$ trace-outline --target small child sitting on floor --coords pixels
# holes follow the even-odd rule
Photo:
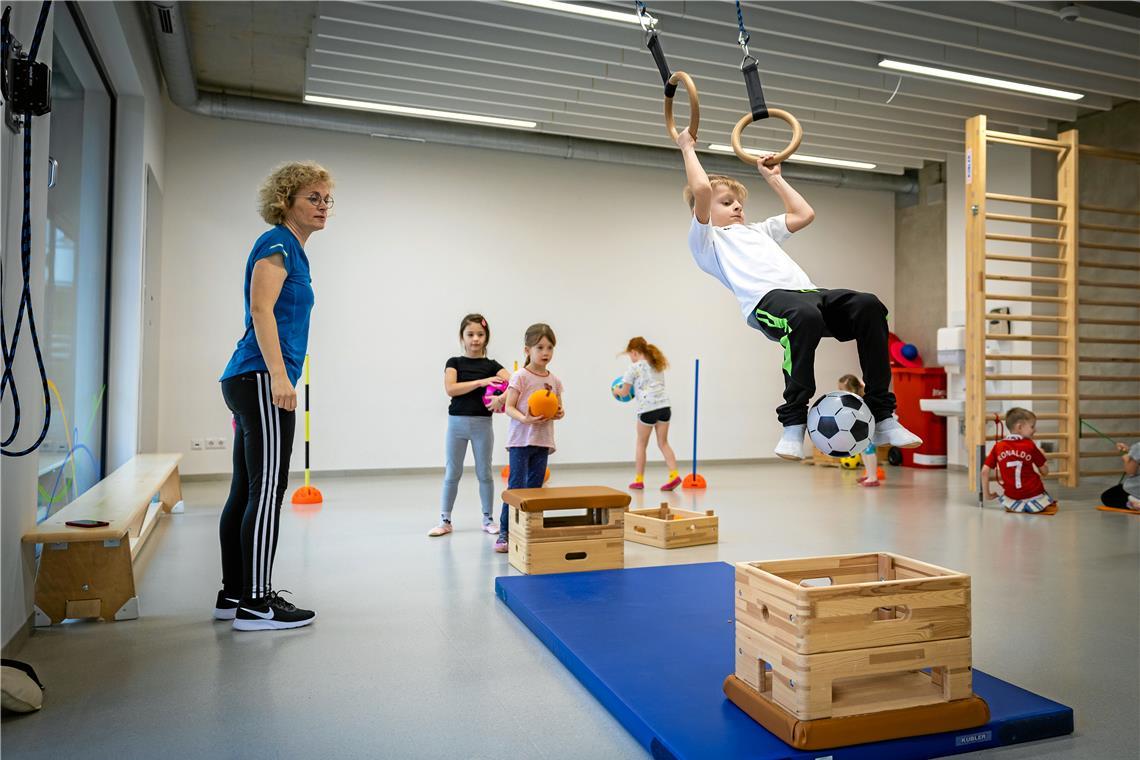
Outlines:
[[[1140,441],[1130,447],[1122,442],[1116,444],[1118,450],[1122,455],[1124,471],[1124,478],[1122,482],[1105,491],[1101,496],[1102,504],[1110,508],[1140,510]]]
[[[981,475],[988,499],[997,499],[1007,512],[1052,513],[1057,511],[1056,502],[1045,490],[1042,479],[1048,473],[1047,460],[1032,439],[1036,431],[1036,415],[1025,408],[1013,407],[1006,414],[1005,423],[1010,432],[1006,438],[996,443],[985,460]],[[1001,495],[992,489],[990,474],[995,471],[1003,490]]]

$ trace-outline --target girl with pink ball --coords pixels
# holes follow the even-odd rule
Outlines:
[[[444,383],[445,392],[451,398],[445,443],[446,467],[442,493],[440,523],[428,533],[434,538],[452,533],[451,518],[469,442],[473,451],[483,517],[483,531],[497,535],[499,527],[492,517],[493,484],[491,462],[494,440],[492,413],[503,409],[505,395],[493,393],[495,387],[509,380],[510,374],[501,364],[487,357],[486,349],[490,339],[490,331],[487,321],[481,314],[473,313],[465,316],[461,321],[459,332],[463,355],[449,358],[445,364]]]

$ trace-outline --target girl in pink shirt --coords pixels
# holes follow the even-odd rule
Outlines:
[[[553,422],[564,416],[561,400],[563,391],[561,382],[548,369],[556,342],[555,334],[549,324],[537,323],[527,329],[524,336],[525,365],[511,376],[506,394],[505,412],[510,418],[507,443],[510,467],[508,489],[537,488],[543,485],[549,455],[555,450]],[[531,395],[539,391],[552,394],[558,398],[558,411],[549,417],[533,415],[528,405]],[[504,502],[501,511],[499,535],[494,548],[497,553],[508,552],[509,506]]]

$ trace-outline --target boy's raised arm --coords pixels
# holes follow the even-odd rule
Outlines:
[[[784,203],[786,214],[786,222],[789,232],[795,233],[809,225],[815,218],[814,211],[810,205],[782,176],[780,163],[770,167],[763,162],[774,154],[768,154],[757,160],[757,169]]]
[[[679,132],[676,142],[682,153],[686,172],[688,185],[693,194],[694,200],[693,212],[698,221],[702,224],[709,223],[711,214],[712,190],[707,174],[701,165],[697,155],[695,141],[687,128]]]

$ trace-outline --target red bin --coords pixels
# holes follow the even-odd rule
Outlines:
[[[922,468],[947,468],[947,443],[946,418],[921,410],[919,403],[921,399],[930,398],[944,399],[947,395],[947,380],[945,370],[940,367],[924,367],[914,368],[892,367],[893,387],[897,403],[897,413],[900,423],[923,439],[923,443],[919,448],[901,450],[903,466]]]

